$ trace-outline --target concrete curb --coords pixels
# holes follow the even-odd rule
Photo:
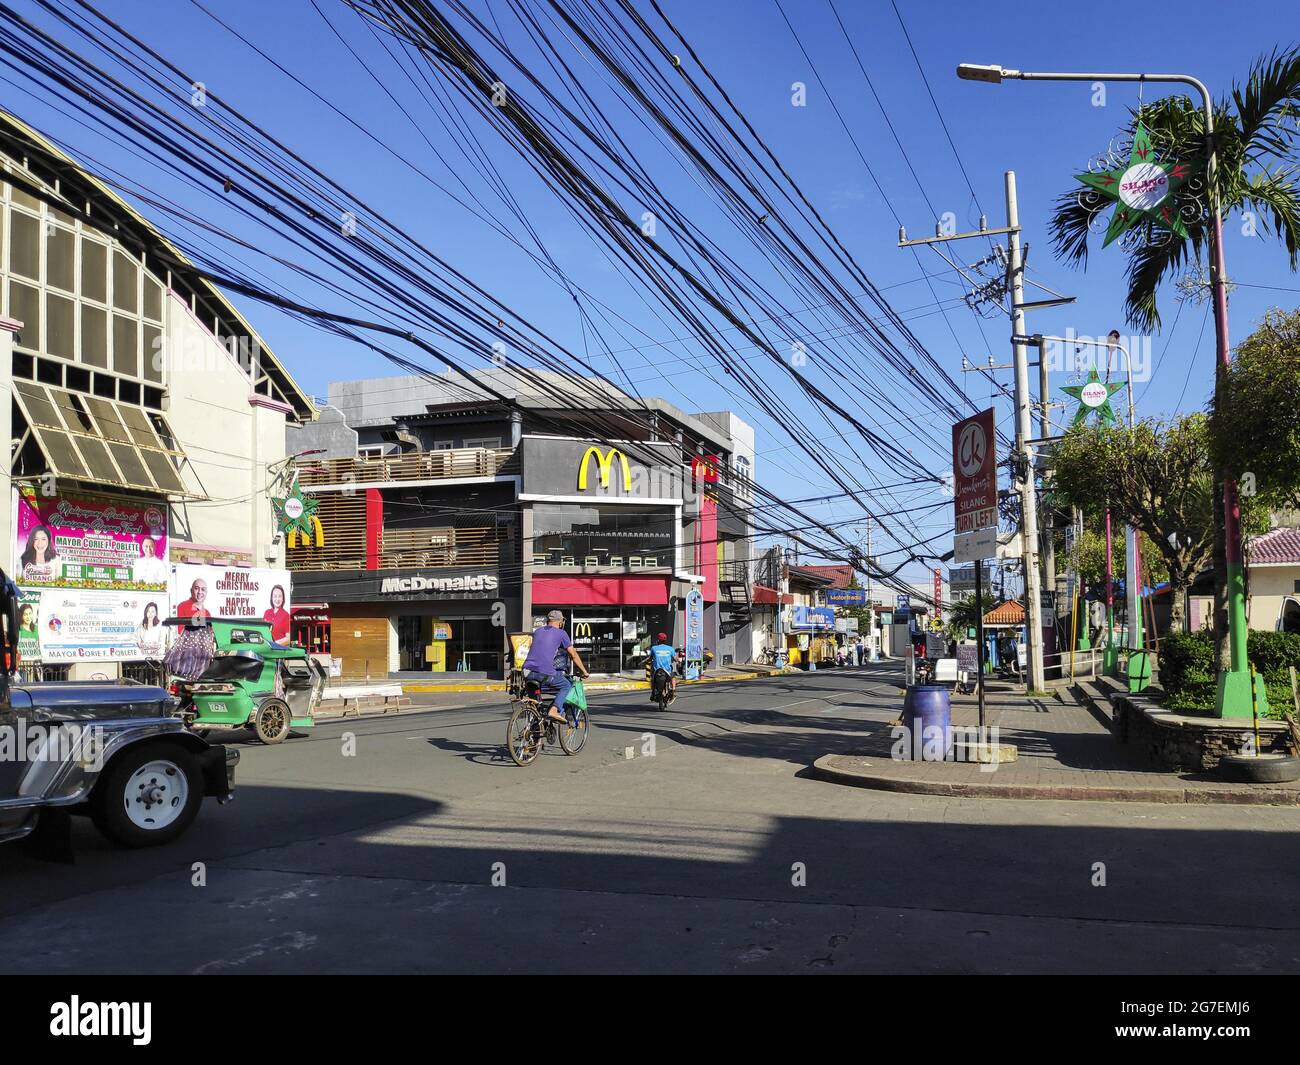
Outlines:
[[[853,769],[832,763],[844,755],[828,754],[817,759],[812,766],[813,776],[830,782],[888,792],[958,797],[1008,799],[1154,803],[1159,804],[1300,806],[1300,790],[1267,787],[1249,788],[1231,786],[1192,788],[1174,785],[1156,788],[1124,788],[1089,786],[1018,785],[961,781],[934,781]]]

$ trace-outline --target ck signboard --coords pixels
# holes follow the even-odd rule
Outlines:
[[[825,601],[828,605],[837,606],[863,606],[868,603],[866,589],[856,589],[846,588],[844,589],[829,589],[824,592]]]
[[[952,435],[955,519],[955,532],[959,534],[997,525],[997,481],[994,412],[991,408],[953,425]]]

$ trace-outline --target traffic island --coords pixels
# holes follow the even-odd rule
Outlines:
[[[1027,769],[1024,763],[998,766],[991,773],[988,766],[971,763],[896,761],[887,757],[828,754],[814,761],[812,775],[822,780],[880,791],[961,798],[1160,803],[1300,806],[1300,786],[1293,784],[1259,785],[1233,784],[1215,780],[1200,781],[1160,774],[1132,774],[1095,771]]]
[[[959,736],[969,736],[968,742],[953,744],[954,758],[944,761],[919,761],[901,721],[877,724],[855,749],[824,754],[810,767],[813,777],[836,783],[894,793],[992,799],[1124,802],[1172,804],[1300,805],[1300,783],[1251,783],[1231,781],[1218,770],[1160,771],[1147,764],[1144,753],[1133,745],[1117,743],[1110,726],[1109,702],[1103,712],[1079,694],[1059,690],[1051,699],[1032,698],[1007,690],[996,690],[986,700],[986,730],[978,730],[978,708],[958,696],[952,701],[952,722]],[[990,761],[979,757],[981,751],[1015,750],[1015,760]]]

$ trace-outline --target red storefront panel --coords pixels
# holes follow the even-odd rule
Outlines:
[[[575,577],[535,576],[532,583],[534,605],[668,605],[669,578],[643,576]]]
[[[705,602],[717,602],[719,597],[718,570],[717,501],[706,494],[702,500],[698,523],[697,564],[696,572],[705,578],[701,591]]]
[[[383,501],[381,492],[376,488],[366,489],[366,538],[367,568],[372,570],[380,568],[380,556],[383,522]]]

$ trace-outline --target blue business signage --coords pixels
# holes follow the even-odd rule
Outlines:
[[[686,634],[686,679],[693,679],[698,677],[703,658],[703,624],[704,602],[701,592],[697,589],[693,589],[686,595],[685,612]]]
[[[846,588],[844,589],[831,589],[824,592],[826,603],[833,606],[865,606],[868,602],[866,589],[858,589]]]
[[[828,607],[810,607],[796,604],[792,609],[792,628],[796,630],[819,630],[826,629],[833,630],[835,626],[834,610]]]

